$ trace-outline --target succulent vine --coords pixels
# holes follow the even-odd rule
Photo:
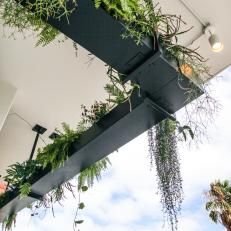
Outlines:
[[[158,184],[158,190],[160,194],[163,211],[166,216],[170,224],[172,231],[177,230],[177,225],[178,221],[177,217],[180,210],[183,199],[182,178],[180,172],[180,165],[177,146],[177,141],[176,132],[177,128],[176,126],[176,122],[169,119],[165,119],[158,124],[154,127],[148,130],[149,153],[150,155],[151,166],[155,165]]]

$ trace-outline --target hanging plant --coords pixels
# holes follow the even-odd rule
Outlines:
[[[96,179],[98,182],[101,178],[101,175],[103,171],[105,171],[108,167],[108,165],[111,165],[110,159],[107,157],[106,157],[100,161],[97,162],[93,165],[87,168],[80,173],[78,177],[78,188],[80,189],[85,186],[92,187]]]
[[[177,230],[177,217],[180,210],[183,199],[182,180],[180,172],[180,166],[178,154],[176,132],[177,127],[176,122],[169,119],[165,119],[153,128],[149,129],[148,133],[149,149],[150,158],[151,162],[151,166],[156,165],[156,171],[159,191],[164,214],[166,214],[172,230]]]
[[[9,216],[9,217],[4,220],[2,224],[2,230],[4,231],[8,231],[12,230],[13,226],[17,225],[16,224],[16,220],[17,214],[13,213]]]

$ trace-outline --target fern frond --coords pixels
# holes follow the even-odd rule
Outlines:
[[[36,48],[38,46],[43,46],[43,47],[49,44],[57,38],[60,33],[58,30],[48,24],[44,24],[46,25],[42,28],[41,32],[37,35],[38,39],[36,44]]]
[[[109,167],[107,166],[112,164],[111,163],[108,157],[105,158],[95,163],[81,172],[78,177],[78,187],[80,190],[83,186],[87,185],[88,187],[92,187],[94,183],[95,180],[99,181],[101,177],[103,171],[104,171]]]

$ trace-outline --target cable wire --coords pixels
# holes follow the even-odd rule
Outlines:
[[[33,126],[33,125],[20,115],[17,113],[16,112],[8,114],[8,118],[10,116],[15,116],[22,120],[24,122],[29,126],[30,126],[32,130]],[[47,144],[43,138],[42,139],[42,135],[39,135],[39,138],[46,146]]]

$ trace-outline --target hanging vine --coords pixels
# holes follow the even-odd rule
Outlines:
[[[17,214],[13,213],[10,215],[3,221],[2,226],[2,230],[4,231],[8,231],[12,230],[12,229],[16,224],[16,220]]]
[[[180,210],[183,197],[182,180],[180,172],[180,166],[178,154],[176,132],[176,122],[169,119],[164,120],[154,127],[148,130],[149,153],[150,155],[151,166],[155,165],[158,183],[158,187],[161,198],[162,205],[164,214],[166,214],[172,230],[177,230],[177,224],[178,220],[177,217]]]

